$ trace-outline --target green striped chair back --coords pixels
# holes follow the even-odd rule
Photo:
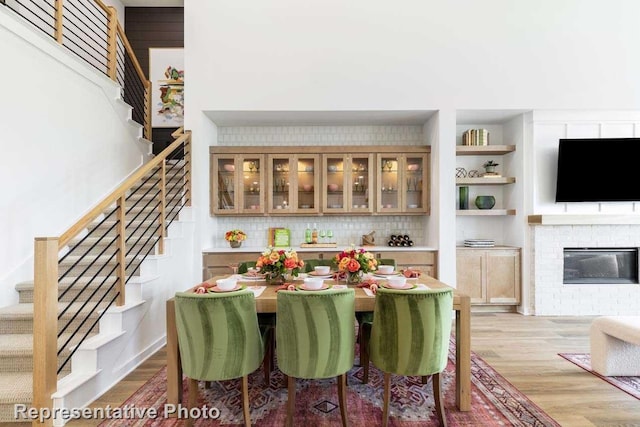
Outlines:
[[[395,267],[396,267],[396,263],[395,259],[377,259],[377,264],[380,265],[392,265]]]
[[[311,292],[293,291],[277,291],[276,347],[278,366],[283,373],[291,377],[313,379],[335,377],[343,374],[353,367],[355,340],[354,314],[355,292],[352,288]]]
[[[237,292],[200,294],[181,292],[175,295],[176,324],[183,371],[186,376],[193,379],[211,381],[238,378],[249,374],[257,369],[263,360],[264,348],[258,325],[254,293],[249,290],[242,290]]]
[[[424,376],[442,372],[446,367],[452,320],[453,300],[452,290],[395,290],[379,288],[376,297],[373,323],[369,345],[370,361],[384,372],[402,375],[411,375]]]

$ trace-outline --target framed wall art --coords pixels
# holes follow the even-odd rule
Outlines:
[[[184,122],[184,48],[149,48],[149,73],[151,85],[152,128],[171,128],[183,126]]]

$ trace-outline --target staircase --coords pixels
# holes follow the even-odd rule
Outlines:
[[[112,215],[116,206],[110,206],[87,230],[88,238],[76,237],[60,251],[59,274],[59,292],[58,313],[65,312],[59,319],[59,333],[66,328],[58,338],[58,348],[62,348],[58,357],[58,367],[64,365],[58,376],[59,381],[71,373],[71,360],[65,363],[72,351],[87,333],[87,338],[98,336],[100,323],[93,325],[115,295],[114,289],[108,288],[118,280],[112,272],[115,265],[115,245],[109,243],[115,240],[116,234]],[[34,281],[30,280],[17,284],[15,288],[19,295],[19,303],[11,306],[0,308],[0,422],[14,422],[14,404],[32,405],[33,353],[33,311]],[[127,215],[127,279],[130,283],[146,281],[141,275],[143,259],[148,255],[155,255],[159,222],[148,218],[155,217],[157,197],[154,192],[144,193],[157,182],[152,179],[127,199],[130,206],[139,201],[139,205],[130,209]],[[168,215],[164,226],[168,227],[182,206],[183,177],[181,173],[172,173],[172,168],[179,172],[183,166],[183,160],[167,166],[166,198]],[[92,237],[105,234],[104,238]]]

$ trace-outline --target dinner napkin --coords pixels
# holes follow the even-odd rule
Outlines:
[[[375,292],[368,286],[362,286],[362,288],[366,295],[370,297],[375,297]],[[427,285],[418,283],[415,288],[407,291],[416,290],[421,290],[430,289]]]
[[[257,298],[263,293],[266,288],[266,286],[249,286],[246,288],[250,290],[255,294],[253,295]]]

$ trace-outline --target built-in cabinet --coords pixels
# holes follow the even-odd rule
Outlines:
[[[429,188],[430,146],[379,146],[353,147],[347,152],[340,146],[308,147],[263,147],[259,151],[252,147],[211,147],[211,215],[327,215],[332,214],[367,215],[417,215],[430,213]]]
[[[479,305],[492,305],[507,306],[518,305],[520,301],[520,287],[521,275],[520,260],[521,256],[519,248],[499,247],[481,249],[461,247],[457,249],[456,265],[457,277],[457,289],[471,297],[471,303]]]
[[[420,249],[409,251],[372,250],[377,259],[395,259],[397,268],[401,269],[412,267],[421,270],[422,273],[433,277],[437,277],[436,261],[437,261],[437,250]],[[261,252],[257,250],[255,252],[243,251],[244,252],[232,251],[209,252],[203,254],[203,280],[207,280],[214,276],[228,274],[231,272],[229,265],[234,263],[257,260]],[[328,251],[299,251],[298,254],[303,260],[310,259],[331,259],[339,252],[336,250]]]

